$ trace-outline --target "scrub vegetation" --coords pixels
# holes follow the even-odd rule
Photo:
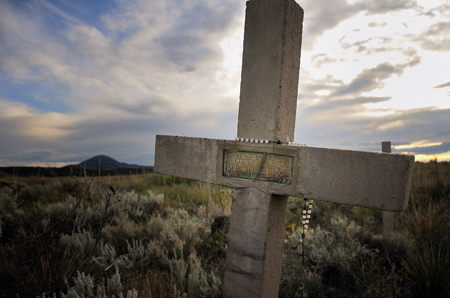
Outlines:
[[[151,173],[136,175],[52,178],[0,176],[0,297],[221,297],[227,245],[228,222],[231,206],[231,189]],[[449,163],[416,163],[417,171],[407,211],[395,216],[395,232],[389,235],[382,235],[382,211],[315,201],[310,224],[303,243],[304,257],[300,255],[302,245],[297,245],[303,231],[301,227],[302,198],[289,198],[282,277],[279,297],[450,297],[450,201],[449,196],[450,170]]]

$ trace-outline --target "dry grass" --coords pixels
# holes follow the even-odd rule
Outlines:
[[[55,292],[58,297],[81,291],[88,298],[99,294],[134,297],[178,297],[184,294],[193,297],[220,297],[225,260],[228,226],[226,216],[230,214],[231,189],[155,174],[125,176],[97,177],[93,180],[82,177],[53,178],[31,177],[26,178],[2,177],[0,195],[0,297],[16,296],[21,297],[52,296]],[[287,222],[282,281],[280,289],[280,297],[449,297],[450,286],[449,193],[450,169],[448,163],[417,164],[417,176],[414,180],[410,202],[406,211],[395,219],[396,232],[389,237],[382,236],[381,211],[345,206],[315,201],[311,222],[304,245],[306,259],[300,258],[298,249],[291,249],[302,235],[298,227],[301,219],[294,205],[301,205],[302,199],[290,198]]]

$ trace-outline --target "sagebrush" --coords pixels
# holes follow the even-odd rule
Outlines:
[[[148,173],[140,175],[89,178],[81,177],[52,178],[32,177],[28,178],[2,177],[0,187],[0,297],[220,297],[222,290],[231,199],[231,189]],[[315,201],[310,225],[303,243],[304,257],[300,256],[301,222],[300,206],[303,198],[290,198],[286,226],[286,235],[280,297],[450,297],[450,263],[449,180],[450,174],[448,163],[416,164],[417,170],[408,207],[404,213],[396,216],[394,234],[382,235],[381,211]]]

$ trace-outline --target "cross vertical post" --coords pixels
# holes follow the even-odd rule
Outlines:
[[[293,0],[252,0],[247,2],[239,111],[237,137],[245,139],[266,139],[275,142],[286,143],[294,140],[294,134],[300,61],[303,9]],[[223,297],[277,297],[281,275],[282,254],[288,196],[267,193],[255,188],[232,189],[232,215],[231,213]]]

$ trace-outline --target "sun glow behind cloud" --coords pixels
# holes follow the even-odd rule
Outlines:
[[[239,98],[239,91],[240,93],[239,85],[241,69],[242,54],[243,46],[243,19],[241,23],[242,27],[240,27],[220,42],[220,46],[224,54],[223,62],[222,66],[223,70],[217,73],[217,79],[220,81],[227,81],[229,84],[229,90],[225,91],[228,96],[236,98]]]
[[[414,154],[410,151],[406,151],[404,150],[418,149],[432,147],[442,146],[445,142],[433,142],[429,140],[422,140],[418,141],[408,144],[395,145],[391,147],[403,154]],[[415,160],[422,162],[428,162],[431,160],[437,159],[439,161],[446,161],[450,160],[450,151],[446,152],[431,154],[415,154]]]
[[[450,161],[450,151],[448,151],[448,152],[436,154],[431,154],[433,155],[427,154],[416,154],[415,157],[415,161],[422,162],[428,162],[436,160],[439,162],[446,161]],[[407,152],[406,152],[403,154],[411,154]]]

